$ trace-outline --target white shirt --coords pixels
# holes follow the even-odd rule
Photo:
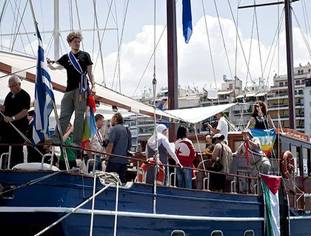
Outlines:
[[[221,117],[218,122],[217,128],[215,129],[219,130],[219,133],[223,135],[224,135],[225,139],[225,140],[228,144],[228,126],[227,122],[224,117]]]
[[[92,138],[90,142],[90,149],[94,150],[95,151],[100,152],[104,152],[105,150],[102,144],[103,144],[103,137],[99,129],[98,128],[96,134]],[[101,155],[98,153],[97,153],[97,155]]]

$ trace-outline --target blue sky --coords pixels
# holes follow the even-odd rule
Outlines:
[[[153,50],[153,0],[130,0],[129,3],[121,50],[121,81],[123,85],[121,91],[130,94],[134,93]],[[194,86],[210,88],[215,87],[206,36],[201,0],[192,0],[193,30],[193,36],[188,45],[183,42],[181,31],[181,0],[177,4],[178,45],[179,61],[179,77],[181,86]],[[229,74],[229,68],[226,61],[213,0],[204,0],[212,45],[212,50],[216,67],[217,86],[219,86],[223,74]],[[266,59],[278,22],[278,6],[257,8],[257,12],[262,58]],[[114,77],[117,46],[117,30],[106,31],[103,43],[104,59],[107,85],[118,90]],[[231,70],[234,68],[235,36],[235,31],[228,5],[227,0],[217,0],[218,7],[229,53]],[[53,0],[33,0],[36,15],[41,31],[53,29]],[[253,9],[241,9],[239,13],[239,30],[246,55],[250,44]],[[166,86],[166,39],[164,35],[157,51],[157,75],[160,86]],[[11,0],[1,23],[1,33],[11,32],[14,26],[13,15],[17,15],[15,4],[20,5],[22,11],[26,0]],[[94,18],[92,1],[77,0],[82,28],[93,28]],[[295,47],[294,55],[296,65],[310,61],[310,56],[301,36],[298,28],[294,29]],[[100,62],[96,57],[98,51],[97,38],[93,39],[93,33],[84,33],[84,44],[87,51],[92,52],[93,61],[96,62],[96,73],[97,82],[101,82]],[[108,20],[107,27],[116,28],[114,18],[118,17],[119,33],[120,33],[127,0],[113,0],[113,13]],[[311,38],[309,34],[310,28],[305,25],[303,11],[302,11],[304,5],[309,12],[308,19],[310,18],[311,4],[309,0],[301,0],[293,4],[293,8],[303,29],[305,37]],[[70,29],[70,6],[68,1],[60,0],[60,25],[61,30]],[[166,0],[157,0],[157,35],[159,36],[166,22]],[[99,22],[99,27],[105,27],[109,6],[112,0],[97,0],[97,11]],[[259,57],[255,31],[253,44],[251,68],[253,77],[258,78],[261,74],[259,63]],[[30,43],[36,49],[36,40],[34,35],[29,35],[30,42],[23,36],[24,46],[20,37],[17,38],[15,49],[22,51],[25,46],[27,51],[31,54]],[[274,61],[267,62],[272,64],[272,69],[263,76],[271,81],[271,77],[276,71],[285,72],[285,62],[281,61],[278,69],[275,55]],[[238,76],[245,81],[247,76],[245,63],[239,48],[238,65]],[[149,81],[152,76],[152,66],[150,66],[138,87],[138,91],[151,87]],[[25,16],[23,22],[28,31],[33,31],[33,26],[29,6],[25,12]],[[236,17],[238,1],[243,5],[252,4],[255,0],[230,0]],[[284,32],[280,33],[280,58],[284,58]],[[61,42],[62,54],[68,50],[65,39],[67,33],[63,33]],[[73,5],[73,27],[78,29],[75,5]],[[1,37],[1,44],[9,46],[11,42],[11,37]],[[51,34],[45,34],[43,38],[47,48],[51,38]],[[49,56],[53,59],[53,48],[48,48]],[[256,3],[265,3],[270,1],[264,0],[257,0]],[[1,9],[5,0],[0,0]],[[293,26],[297,26],[293,16]],[[20,32],[24,32],[23,26]],[[74,4],[75,0],[70,0]]]

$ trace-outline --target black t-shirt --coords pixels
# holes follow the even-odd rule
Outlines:
[[[30,101],[31,99],[29,95],[25,90],[21,89],[21,91],[16,94],[14,96],[12,92],[11,92],[6,96],[4,104],[5,108],[5,112],[4,113],[5,115],[10,117],[14,116],[20,112],[24,109],[29,110],[30,106]],[[27,128],[28,124],[27,116],[25,116],[25,117],[19,120],[13,121],[13,124],[17,127],[23,129]]]
[[[80,80],[81,76],[79,72],[74,68],[69,59],[68,54],[64,54],[57,62],[65,68],[67,72],[67,85],[66,92],[71,91],[79,87]],[[94,64],[91,60],[89,53],[83,51],[79,51],[78,53],[74,55],[79,63],[84,73],[85,72],[87,71],[87,66]]]

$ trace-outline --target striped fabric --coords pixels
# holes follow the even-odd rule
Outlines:
[[[36,72],[35,89],[35,107],[33,127],[33,141],[36,145],[39,142],[44,140],[48,133],[49,120],[49,116],[53,109],[53,103],[55,103],[54,95],[50,76],[47,69],[47,64],[44,52],[42,39],[38,28],[36,24],[36,31],[38,39],[38,52]]]

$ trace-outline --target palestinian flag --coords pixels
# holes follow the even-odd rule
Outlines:
[[[264,195],[266,223],[265,227],[267,236],[280,236],[280,222],[279,201],[278,192],[281,182],[281,176],[279,176],[265,175],[261,174],[262,180],[263,195]]]

